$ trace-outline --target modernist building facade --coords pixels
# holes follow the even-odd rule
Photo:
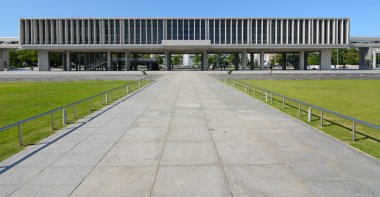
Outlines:
[[[71,70],[73,62],[77,58],[76,54],[81,53],[86,55],[86,64],[92,65],[88,69],[104,62],[109,70],[113,70],[111,63],[113,54],[117,54],[125,60],[124,66],[127,71],[131,68],[131,54],[138,53],[154,53],[165,54],[165,66],[170,70],[170,55],[174,53],[202,53],[202,70],[208,69],[208,53],[240,53],[242,60],[241,64],[243,68],[247,68],[246,55],[256,53],[261,54],[260,63],[263,67],[263,53],[280,52],[290,52],[298,54],[299,69],[305,69],[306,56],[307,52],[320,52],[321,58],[321,69],[331,69],[331,49],[349,47],[350,41],[350,20],[346,18],[157,18],[61,18],[57,19],[43,18],[40,19],[20,19],[20,43],[22,48],[38,50],[39,64],[40,70],[49,70],[49,52],[59,52],[63,54],[65,65],[65,70]]]

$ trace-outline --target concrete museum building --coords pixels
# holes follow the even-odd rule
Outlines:
[[[325,70],[331,69],[331,59],[332,49],[355,47],[360,49],[360,69],[368,69],[376,67],[376,51],[374,47],[380,46],[380,39],[372,38],[350,38],[350,20],[346,18],[55,18],[41,18],[37,19],[20,19],[20,30],[19,47],[23,49],[32,49],[38,51],[38,62],[40,71],[50,71],[49,53],[62,53],[62,58],[64,70],[133,70],[133,62],[150,61],[149,58],[133,58],[133,54],[160,54],[165,56],[164,64],[167,70],[171,70],[171,54],[201,54],[201,70],[208,70],[208,54],[229,53],[239,54],[241,58],[241,69],[248,69],[252,66],[247,62],[247,55],[260,54],[259,63],[262,69],[264,67],[264,53],[292,53],[297,54],[297,69],[302,70],[306,69],[307,54],[311,52],[320,52],[320,69]],[[118,57],[119,62],[116,66],[112,62],[113,57]],[[78,69],[77,64],[84,65]]]

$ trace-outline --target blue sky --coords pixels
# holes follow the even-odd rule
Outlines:
[[[306,0],[188,0],[186,1],[176,0],[72,0],[0,0],[0,37],[11,36],[18,37],[18,18],[41,17],[117,17],[280,17],[347,17],[351,19],[351,36],[375,36],[380,37],[380,0],[362,0],[358,1],[348,0],[316,0],[312,1]]]

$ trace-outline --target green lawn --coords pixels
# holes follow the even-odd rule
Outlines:
[[[380,126],[380,80],[243,80],[243,82],[266,89],[297,99],[340,113]],[[325,126],[321,128],[319,119],[320,111],[313,110],[313,120],[310,124],[327,133],[353,146],[380,159],[380,131],[374,130],[361,125],[357,125],[357,130],[365,135],[357,134],[357,142],[351,141],[351,130],[352,122],[329,114],[324,114],[325,122]],[[276,108],[302,120],[302,121],[307,122],[306,106],[303,109],[302,117],[298,117],[298,110],[288,105],[284,111],[280,97],[279,101],[275,101],[272,105]],[[289,102],[290,105],[297,107],[297,104]],[[366,137],[366,135],[371,137]]]
[[[97,94],[133,82],[131,81],[82,81],[78,82],[52,82],[0,83],[0,127],[8,125],[27,118],[44,112]],[[22,124],[23,140],[24,146],[19,146],[18,141],[17,128],[9,129],[0,133],[0,161],[21,150],[27,145],[33,144],[55,132],[56,129],[63,128],[62,121],[62,111],[57,111],[54,115],[54,131],[51,127],[51,119],[50,115],[42,117],[28,123]],[[93,111],[104,107],[105,97],[97,97],[91,101],[91,111],[89,102],[76,105],[76,117],[74,117],[74,108],[67,108],[68,123],[73,123],[77,119],[89,114]],[[126,94],[125,89],[121,89],[112,94],[112,100],[122,97]],[[136,83],[128,89],[135,90],[139,84]]]

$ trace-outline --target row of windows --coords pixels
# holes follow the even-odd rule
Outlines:
[[[161,44],[163,40],[211,40],[211,44],[348,44],[349,21],[345,19],[23,19],[20,24],[21,36],[21,43],[25,45],[54,44]]]

